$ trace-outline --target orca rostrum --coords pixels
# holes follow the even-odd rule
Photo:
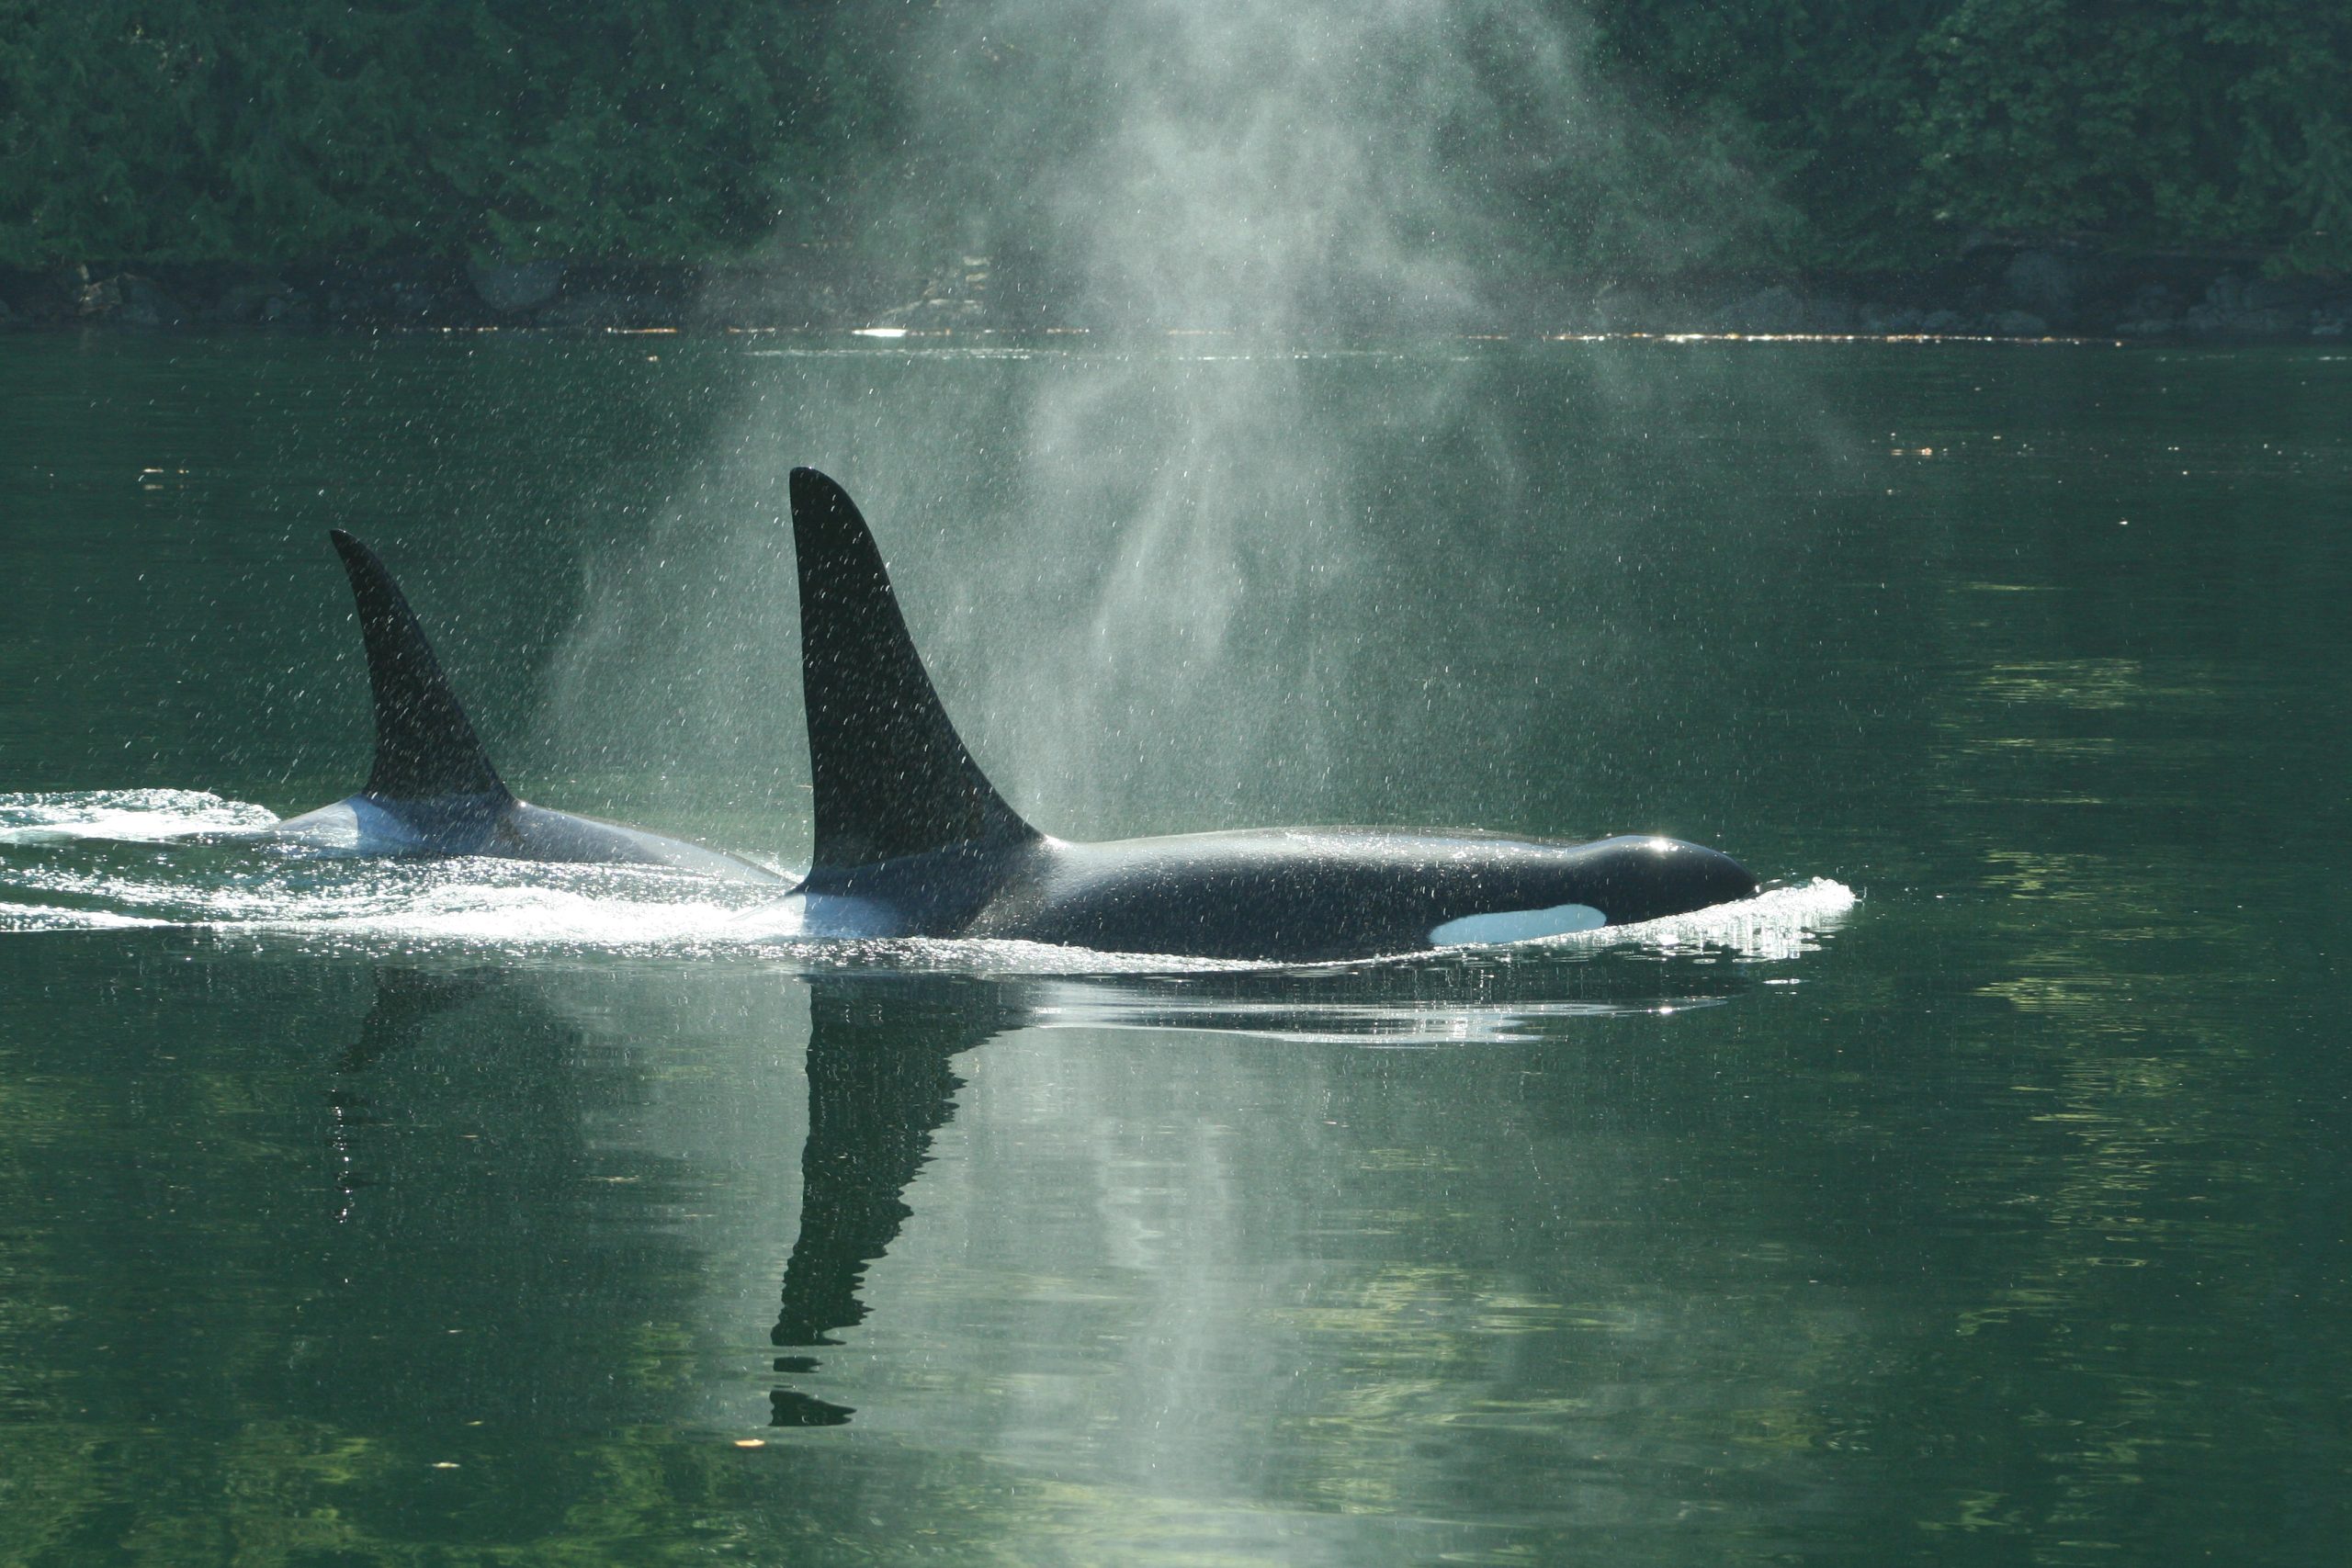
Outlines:
[[[1291,963],[1315,963],[1521,941],[1677,915],[1755,896],[1758,881],[1731,857],[1702,846],[1656,836],[1623,836],[1580,844],[1461,831],[1307,828],[1214,832],[1092,843],[1065,842],[1037,831],[1000,796],[960,740],[910,639],[871,531],[842,488],[815,468],[796,468],[789,479],[802,616],[804,688],[813,782],[814,852],[801,892],[809,936],[1004,938],[1113,952]]]
[[[351,582],[365,649],[373,699],[376,743],[372,771],[358,794],[278,824],[271,835],[341,851],[370,854],[474,855],[530,861],[659,866],[737,880],[783,881],[763,867],[687,840],[531,805],[512,794],[492,765],[406,599],[374,551],[349,533],[333,529],[331,536]]]

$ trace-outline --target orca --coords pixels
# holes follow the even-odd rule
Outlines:
[[[330,531],[355,595],[373,697],[376,745],[371,773],[357,795],[279,823],[267,836],[344,852],[394,855],[483,856],[526,861],[660,866],[738,881],[781,882],[786,879],[756,864],[687,840],[531,805],[512,794],[491,763],[405,597],[375,553],[350,533]]]
[[[789,480],[802,623],[802,671],[813,789],[814,843],[810,870],[798,889],[808,936],[998,938],[1122,953],[1303,964],[1523,941],[1678,915],[1755,896],[1758,880],[1724,852],[1665,837],[1623,835],[1582,844],[1473,832],[1351,828],[1249,829],[1089,843],[1056,840],[1030,825],[996,792],[960,739],[912,643],[871,530],[842,487],[815,468],[795,468]]]

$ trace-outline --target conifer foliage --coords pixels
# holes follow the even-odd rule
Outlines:
[[[465,256],[488,261],[573,256],[676,262],[736,251],[791,222],[831,138],[843,133],[842,79],[826,82],[823,37],[806,11],[774,3],[646,4],[612,0],[245,0],[230,6],[201,0],[0,0],[0,265],[40,266],[71,259],[273,262],[333,254]]]
[[[902,117],[899,46],[923,8],[893,0],[0,0],[0,265],[36,269],[77,261],[271,264],[320,257],[688,263],[741,256],[764,243],[858,240],[851,187],[909,191],[954,158],[927,155]],[[2352,257],[2352,0],[1615,0],[1606,6],[1530,0],[1583,50],[1591,79],[1735,172],[1770,219],[1729,231],[1702,265],[1867,271],[1912,265],[1963,231],[2075,239],[2122,249],[2187,245],[2257,249],[2278,272],[2344,273]],[[1599,227],[1568,189],[1517,192],[1518,254],[1580,265],[1658,260],[1588,254]],[[1542,145],[1547,127],[1486,126],[1481,133]],[[943,211],[965,198],[945,181],[915,207]]]

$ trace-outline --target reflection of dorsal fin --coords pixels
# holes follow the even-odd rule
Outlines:
[[[409,800],[452,795],[506,796],[507,792],[486,756],[403,595],[375,554],[350,534],[334,529],[331,536],[349,576],[363,635],[374,702],[377,739],[374,762],[364,794],[382,800]]]
[[[862,1322],[868,1310],[857,1294],[868,1265],[885,1254],[910,1213],[904,1191],[928,1159],[933,1135],[955,1113],[955,1095],[964,1085],[950,1065],[954,1055],[980,1044],[1012,1022],[990,988],[935,975],[877,979],[811,978],[808,1062],[808,1104],[800,1226],[783,1279],[781,1312],[771,1339],[778,1348],[839,1344],[831,1335]]]
[[[815,839],[812,875],[958,845],[1012,844],[1035,839],[1037,833],[1002,801],[961,743],[912,645],[873,537],[854,503],[838,484],[812,468],[793,469],[790,481],[801,608],[804,688],[812,769]]]
[[[962,1084],[951,1058],[1019,1025],[1025,1015],[1017,997],[997,987],[945,976],[812,976],[807,1066],[808,1112],[799,1232],[786,1267],[772,1344],[788,1352],[842,1343],[837,1335],[868,1314],[863,1296],[868,1268],[885,1255],[910,1214],[907,1190],[930,1156],[933,1137],[953,1115]],[[836,1426],[847,1422],[854,1411],[797,1389],[773,1391],[771,1424],[779,1427]],[[805,1377],[820,1370],[815,1357],[786,1353],[774,1363],[778,1373]]]

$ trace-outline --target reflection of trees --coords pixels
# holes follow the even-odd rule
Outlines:
[[[630,1425],[662,1410],[674,1364],[647,1372],[642,1348],[671,1332],[697,1280],[693,1254],[658,1220],[665,1170],[587,1147],[582,1117],[630,1100],[623,1063],[550,1014],[513,974],[198,957],[169,935],[137,938],[129,959],[86,942],[50,945],[43,965],[78,983],[63,991],[3,974],[10,1011],[0,1150],[45,1149],[35,1163],[1,1158],[0,1326],[0,1558],[40,1561],[45,1540],[74,1560],[145,1554],[160,1561],[284,1560],[308,1552],[395,1553],[441,1544],[579,1538],[574,1507],[616,1485],[641,1517],[626,1529],[609,1504],[598,1528],[638,1533],[653,1495],[619,1479],[639,1472],[672,1486],[698,1461],[638,1453]],[[101,1024],[86,1007],[92,986],[108,999]]]
[[[2302,1292],[2314,1271],[2297,1104],[2339,1078],[2285,1002],[2331,987],[2311,923],[2332,907],[2306,851],[2341,799],[2282,797],[2271,781],[2341,773],[2333,707],[2315,743],[2307,695],[2275,652],[2320,646],[2341,617],[2322,533],[2269,517],[2297,486],[2247,473],[2239,432],[2257,427],[2283,449],[2309,439],[2307,397],[2236,371],[2173,392],[2161,425],[2121,424],[2090,407],[2115,395],[2112,379],[2076,367],[2002,405],[2003,447],[1955,411],[1941,435],[1953,467],[1921,521],[1951,528],[1932,719],[1937,741],[1918,777],[1948,919],[1907,922],[1913,943],[1935,942],[1933,966],[1912,955],[1919,1036],[1945,1058],[1937,1103],[1924,1083],[1900,1112],[1939,1200],[1918,1213],[1950,1321],[1886,1386],[1908,1396],[1917,1438],[1951,1454],[1949,1475],[1917,1483],[1917,1513],[1940,1541],[2076,1541],[2086,1550],[2231,1550],[2267,1561],[2297,1561],[2341,1530],[2345,1505],[2312,1468],[2347,1438],[2292,1367],[2333,1336]],[[1977,522],[2004,501],[2027,514],[1996,528]]]
[[[598,1438],[667,1416],[701,1258],[664,1218],[682,1172],[672,1160],[593,1143],[589,1126],[642,1103],[641,1066],[628,1046],[561,1014],[542,997],[548,985],[507,970],[384,967],[374,972],[368,1011],[331,1062],[329,1159],[339,1199],[333,1222],[316,1228],[310,1286],[292,1306],[281,1358],[249,1380],[249,1395],[314,1430],[390,1437],[407,1462],[435,1471],[454,1509],[493,1484],[504,1533],[560,1534],[579,1500],[581,1455],[549,1437]],[[395,1538],[417,1498],[397,1484],[382,1495],[383,1514],[356,1507],[356,1517]]]

